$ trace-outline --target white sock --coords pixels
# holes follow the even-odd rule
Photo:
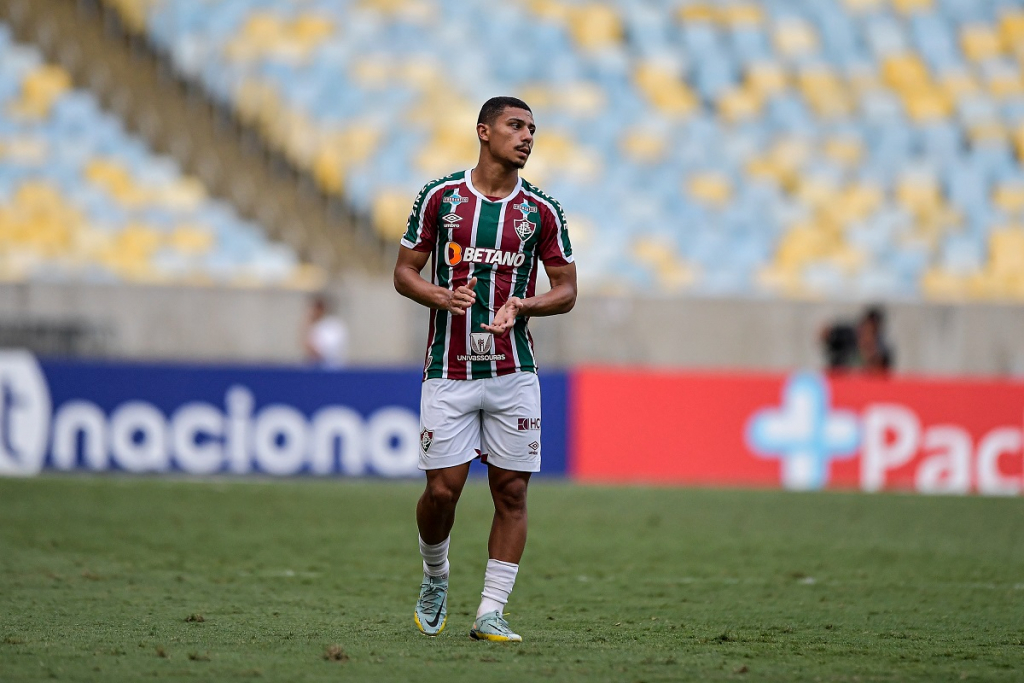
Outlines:
[[[421,555],[423,559],[423,570],[426,575],[433,577],[446,577],[449,573],[450,565],[448,559],[448,555],[450,536],[437,545],[426,544],[421,536],[419,539],[419,547]]]
[[[495,610],[502,614],[514,585],[519,565],[493,559],[489,559],[487,563],[482,594],[482,599],[477,611],[477,617]]]

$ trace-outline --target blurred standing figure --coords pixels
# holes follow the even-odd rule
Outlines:
[[[891,371],[893,363],[893,351],[884,334],[885,314],[881,306],[870,306],[856,323],[838,322],[823,329],[821,336],[821,340],[826,359],[826,366],[829,371],[859,371],[867,374],[884,375]]]
[[[320,294],[312,299],[304,337],[304,346],[307,358],[311,362],[325,367],[334,368],[343,366],[347,362],[348,330],[343,320],[329,312],[328,299]]]

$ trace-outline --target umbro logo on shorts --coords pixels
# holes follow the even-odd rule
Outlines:
[[[541,418],[518,418],[518,431],[540,430],[541,426]]]

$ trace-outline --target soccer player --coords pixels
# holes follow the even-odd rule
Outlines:
[[[533,149],[535,125],[530,106],[515,97],[495,97],[483,104],[476,127],[481,150],[476,167],[427,183],[414,202],[394,272],[395,290],[431,310],[421,398],[420,468],[426,471],[426,486],[416,510],[424,575],[413,619],[421,632],[434,637],[446,624],[449,567],[448,548],[457,505],[474,458],[479,457],[488,465],[488,481],[494,507],[482,597],[470,634],[475,640],[521,641],[502,615],[514,584],[527,537],[527,487],[531,474],[540,469],[540,393],[532,339],[527,327],[528,318],[566,313],[573,308],[577,294],[576,271],[562,209],[557,202],[519,176]],[[546,293],[535,295],[538,259],[543,262],[551,287]],[[432,261],[430,282],[420,275],[430,256]]]

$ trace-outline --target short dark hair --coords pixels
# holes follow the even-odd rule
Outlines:
[[[492,125],[498,116],[507,108],[513,108],[524,109],[532,114],[532,110],[523,100],[509,96],[498,96],[490,99],[485,102],[482,107],[479,114],[477,123],[480,124]]]

